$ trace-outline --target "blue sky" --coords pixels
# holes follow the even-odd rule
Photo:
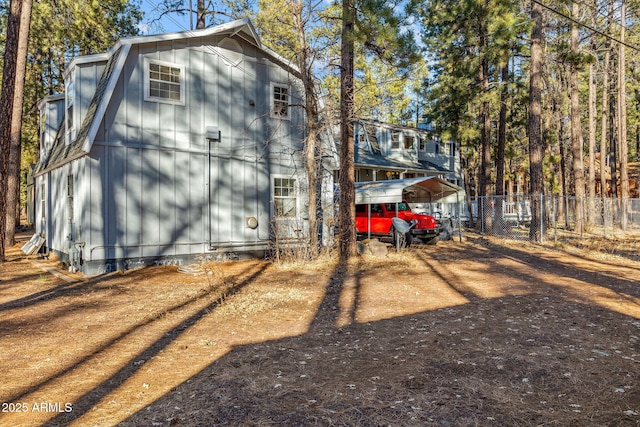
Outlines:
[[[155,34],[190,30],[191,24],[188,14],[184,15],[173,13],[166,15],[159,20],[160,12],[159,6],[163,0],[140,0],[140,5],[145,14],[140,25],[141,34]],[[191,0],[183,0],[184,6],[187,9]],[[193,0],[193,6],[195,9],[195,0]]]

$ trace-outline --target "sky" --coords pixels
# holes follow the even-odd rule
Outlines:
[[[191,29],[190,17],[186,13],[184,16],[177,13],[168,14],[160,18],[160,10],[159,6],[163,0],[140,0],[140,6],[144,13],[144,16],[139,26],[141,33],[147,35],[171,32],[186,31]],[[183,0],[184,7],[188,8],[193,0]]]

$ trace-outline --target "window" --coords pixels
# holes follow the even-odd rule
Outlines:
[[[41,212],[41,218],[44,219],[46,214],[46,195],[45,191],[46,187],[44,182],[42,182],[41,185],[40,203],[41,207],[40,206]]]
[[[69,222],[72,222],[74,218],[74,208],[73,204],[74,196],[73,179],[73,175],[68,175],[67,180],[67,213]]]
[[[407,203],[403,202],[399,202],[401,203],[397,203],[397,207],[398,211],[408,211],[411,209],[410,208]],[[396,204],[392,203],[388,203],[387,205],[386,203],[386,208],[387,212],[395,212],[396,208]]]
[[[43,107],[40,112],[39,127],[39,137],[40,155],[40,159],[43,160],[47,154],[47,147],[45,147],[46,115],[46,107]]]
[[[145,62],[145,71],[146,77],[145,81],[146,91],[146,96],[144,100],[180,104],[184,104],[184,68],[175,64],[172,64],[149,60]]]
[[[412,135],[405,135],[404,138],[404,146],[406,150],[414,150],[415,148],[415,139],[416,137]]]
[[[274,216],[277,218],[292,218],[297,216],[297,201],[295,185],[296,187],[296,180],[292,178],[274,178]]]
[[[394,149],[399,149],[400,147],[400,133],[398,132],[392,132],[391,135],[391,148]]]
[[[426,151],[426,141],[424,137],[423,136],[419,136],[419,150],[422,151]]]
[[[66,83],[65,92],[65,110],[66,142],[68,145],[75,138],[74,132],[74,102],[75,94],[74,73],[72,72],[69,76],[69,78]]]
[[[375,154],[380,154],[381,152],[378,141],[376,128],[372,126],[367,126],[365,129],[367,135],[372,149]]]
[[[290,115],[289,113],[290,95],[290,90],[288,86],[279,84],[272,83],[271,88],[272,97],[271,108],[272,116],[279,118],[288,119]]]

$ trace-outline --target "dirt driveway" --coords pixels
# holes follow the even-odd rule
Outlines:
[[[145,426],[282,425],[365,426],[640,426],[640,262],[626,257],[521,244],[506,246],[473,238],[463,242],[443,242],[379,259],[360,258],[343,267],[328,258],[311,265],[278,267],[262,261],[205,264],[180,273],[175,267],[157,267],[74,281],[41,270],[55,265],[22,256],[17,245],[9,251],[9,261],[0,265],[0,426]]]

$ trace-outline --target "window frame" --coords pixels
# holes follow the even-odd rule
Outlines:
[[[273,219],[278,220],[287,220],[298,219],[300,211],[300,201],[299,182],[297,177],[281,175],[272,175],[272,187],[271,194],[273,210]],[[278,206],[278,200],[293,200],[294,211],[292,215],[281,215],[278,213],[282,210]],[[283,189],[285,188],[292,194],[288,194],[285,196],[281,194],[278,195],[278,189]],[[289,185],[285,187],[282,185],[282,181],[288,181]],[[278,180],[280,180],[280,185],[276,185]]]
[[[43,180],[40,184],[40,204],[41,216],[40,214],[41,219],[45,219],[46,217],[46,182]]]
[[[66,196],[67,214],[67,218],[69,222],[74,222],[74,174],[67,174]]]
[[[186,74],[184,65],[149,58],[145,58],[144,63],[144,99],[145,101],[178,105],[185,105],[186,91]],[[179,85],[180,95],[179,99],[168,98],[151,95],[151,85],[152,81],[159,82],[171,85]],[[151,65],[157,65],[163,67],[167,67],[179,70],[179,81],[178,83],[166,81],[161,79],[151,79]]]
[[[416,140],[417,138],[415,134],[403,134],[403,138],[404,148],[407,151],[415,151],[416,149]]]
[[[402,133],[399,131],[392,130],[390,133],[390,149],[393,150],[400,150],[401,148],[401,139]]]
[[[287,84],[280,83],[274,82],[270,82],[270,117],[283,120],[291,120],[291,85]],[[278,102],[284,102],[280,99],[276,101],[276,88],[282,89],[286,89],[287,93],[286,106],[286,114],[279,113],[276,104]]]
[[[65,82],[65,113],[64,111],[65,140],[66,144],[70,144],[75,139],[75,114],[74,110],[75,98],[75,70],[69,74],[68,78]]]

